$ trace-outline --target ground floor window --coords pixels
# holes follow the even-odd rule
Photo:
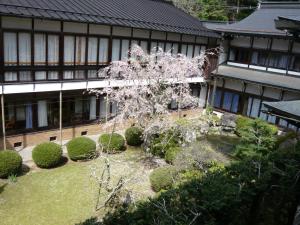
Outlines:
[[[229,91],[225,90],[217,89],[215,93],[213,106],[220,109],[230,112],[237,113],[239,108],[239,104],[240,96],[238,93],[236,93]]]

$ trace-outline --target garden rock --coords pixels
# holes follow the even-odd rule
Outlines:
[[[236,127],[236,115],[227,113],[226,113],[222,116],[221,121],[221,126],[223,131],[228,132],[234,132]]]

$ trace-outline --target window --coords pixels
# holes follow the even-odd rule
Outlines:
[[[37,104],[38,114],[38,127],[44,127],[48,126],[48,120],[47,105],[47,101],[45,100],[40,100],[40,102],[39,100]]]
[[[32,104],[29,102],[25,104],[21,102],[17,102],[13,103],[8,103],[5,107],[5,112],[6,128],[7,130],[14,129],[31,129],[33,124],[32,121]]]
[[[181,52],[183,55],[187,55],[187,45],[186,44],[182,44],[181,48]]]
[[[42,80],[46,80],[47,75],[46,72],[47,71],[39,71],[35,72],[35,80],[39,80],[37,81]]]
[[[270,54],[268,62],[268,66],[270,67],[284,69],[286,68],[288,60],[288,55],[285,55],[281,53],[273,53],[271,54]]]
[[[231,92],[225,91],[224,94],[222,109],[235,113],[237,113],[238,109],[239,101],[239,95]]]
[[[96,38],[89,38],[88,41],[88,64],[91,65],[96,65],[97,63],[97,55],[98,43],[98,39]]]
[[[58,65],[59,63],[59,37],[56,35],[48,35],[48,65]]]
[[[259,118],[258,117],[260,113],[260,108],[261,100],[256,98],[250,97],[249,96],[248,103],[247,112],[247,116],[255,118]]]
[[[18,43],[19,47],[19,65],[30,65],[31,63],[31,37],[29,33],[19,33]]]
[[[85,79],[85,71],[81,70],[77,70],[79,71],[75,71],[75,79]]]
[[[19,80],[22,81],[31,81],[32,80],[31,77],[31,72],[29,71],[20,71],[19,74]]]
[[[6,32],[4,34],[4,59],[5,65],[17,65],[17,37],[16,33]]]
[[[75,43],[75,37],[71,36],[65,36],[64,39],[64,64],[67,65],[74,65],[74,59]]]
[[[96,118],[96,96],[90,96],[89,101],[89,120],[95,120]]]
[[[298,55],[294,56],[292,56],[291,59],[289,67],[289,70],[300,72],[300,56]]]
[[[35,65],[45,65],[46,63],[46,35],[44,34],[35,34],[34,37],[34,61]]]
[[[104,64],[108,63],[108,39],[106,38],[100,38],[99,43],[100,41],[99,46],[99,63],[106,63]]]
[[[73,79],[74,77],[74,72],[72,71],[64,71],[63,75],[63,79],[67,79],[65,80],[69,79]]]
[[[217,89],[215,93],[213,105],[214,107],[219,108],[221,107],[221,100],[222,94],[221,90],[219,90]]]
[[[250,54],[249,50],[245,49],[242,49],[234,48],[230,50],[229,60],[232,61],[240,63],[248,64],[249,62],[249,52]]]
[[[114,61],[123,60],[128,58],[129,44],[129,40],[124,39],[124,40],[117,39],[113,39],[112,48],[112,61]]]
[[[10,82],[17,81],[18,80],[17,76],[17,72],[5,72],[4,77],[5,82]]]
[[[91,79],[99,77],[98,76],[97,70],[89,70],[88,73],[88,78]]]
[[[76,49],[75,64],[78,65],[84,65],[85,63],[85,57],[86,43],[86,39],[85,37],[77,36],[76,37]]]
[[[251,64],[261,66],[267,66],[268,58],[268,53],[264,51],[253,51],[251,58]]]
[[[48,71],[48,80],[58,80],[59,78],[58,72],[56,71]]]
[[[186,54],[188,58],[192,58],[193,56],[193,52],[194,46],[192,45],[188,45],[187,52],[187,54]]]

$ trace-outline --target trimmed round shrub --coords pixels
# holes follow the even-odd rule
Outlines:
[[[168,149],[167,150],[165,156],[166,163],[167,162],[171,164],[173,164],[173,162],[175,159],[177,155],[181,150],[181,148],[179,147],[172,147]]]
[[[11,175],[14,175],[18,174],[21,170],[22,166],[22,158],[16,151],[10,150],[1,150],[0,153],[0,178],[6,178]]]
[[[96,155],[96,145],[95,141],[91,140],[90,138],[84,137],[78,137],[73,139],[67,143],[67,148],[68,154],[70,159],[75,161],[80,160],[85,160],[90,159]]]
[[[116,133],[110,134],[107,133],[100,136],[99,141],[100,145],[103,147],[103,151],[105,152],[112,153],[123,151],[126,149],[125,146],[125,140],[123,136],[119,134]],[[110,139],[110,135],[111,137],[111,142]],[[109,142],[110,140],[110,144]]]
[[[32,156],[33,160],[38,167],[45,168],[52,168],[56,166],[61,162],[62,156],[62,150],[61,146],[55,143],[51,142],[47,142],[38,145],[34,148],[32,152]]]
[[[177,175],[177,173],[175,167],[171,166],[167,166],[169,167],[164,167],[155,169],[150,175],[150,182],[153,190],[157,192],[158,192],[161,190],[165,190],[171,188],[175,179]]]
[[[127,129],[125,133],[125,136],[127,144],[131,146],[140,146],[143,142],[143,130],[141,128],[137,127],[131,127]]]

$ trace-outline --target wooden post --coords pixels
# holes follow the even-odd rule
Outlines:
[[[6,150],[6,137],[5,124],[5,120],[4,105],[4,94],[2,94],[1,97],[1,103],[2,119],[2,123],[3,139],[3,149]]]
[[[60,90],[59,105],[59,121],[60,137],[60,144],[62,147],[62,137],[63,139],[62,130],[62,90]]]

